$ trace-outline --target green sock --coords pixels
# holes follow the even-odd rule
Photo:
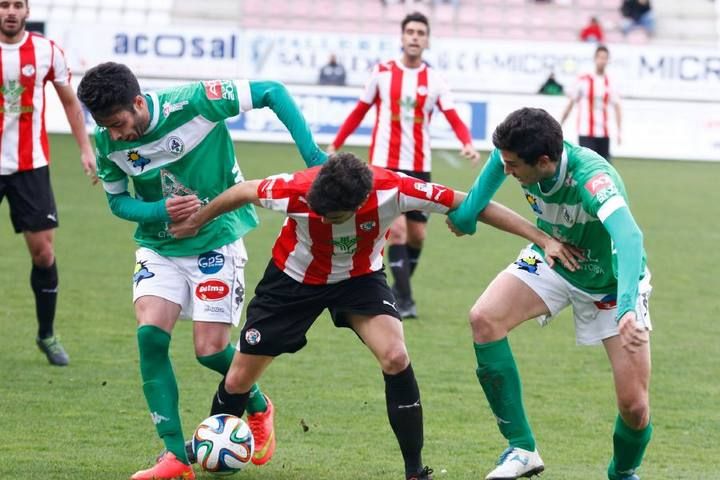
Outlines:
[[[228,344],[225,349],[213,354],[205,356],[198,356],[197,359],[199,363],[205,367],[215,371],[224,376],[230,368],[235,353],[235,349],[232,345]]]
[[[535,451],[535,439],[526,417],[522,399],[522,391],[519,374],[509,344],[507,337],[497,341],[481,344],[474,344],[478,367],[476,373],[487,399],[494,414],[500,430],[511,446],[531,451]]]
[[[250,414],[266,411],[268,406],[265,397],[262,393],[257,383],[252,386],[252,387],[249,393],[249,397],[246,408],[249,415]]]
[[[612,459],[608,468],[608,478],[611,480],[618,480],[633,474],[635,470],[639,467],[642,461],[645,450],[651,439],[653,427],[651,423],[641,430],[635,430],[626,425],[620,415],[618,415],[615,424],[613,439],[614,454]]]
[[[168,451],[172,452],[180,461],[189,464],[185,451],[184,440],[179,413],[178,400],[179,396],[178,389],[169,356],[170,335],[160,328],[150,325],[142,325],[137,331],[141,374],[143,382],[143,390],[151,415],[152,420]]]
[[[219,373],[225,375],[229,369],[233,359],[236,349],[229,344],[224,350],[211,355],[196,358],[202,365]],[[246,409],[249,414],[266,411],[267,405],[265,398],[260,390],[258,385],[254,384],[250,391],[250,394]]]

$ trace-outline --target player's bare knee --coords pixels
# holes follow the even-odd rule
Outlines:
[[[498,323],[482,306],[474,306],[469,313],[469,322],[473,333],[473,337],[477,340],[486,341],[494,340],[497,335],[498,329]]]
[[[205,339],[196,340],[195,345],[195,353],[196,357],[204,357],[216,354],[224,350],[227,346],[227,341],[223,338],[203,338]]]
[[[254,382],[246,378],[243,369],[231,369],[227,374],[225,378],[225,389],[228,393],[235,394],[247,392],[251,389]]]
[[[49,247],[45,247],[30,252],[31,254],[33,264],[41,268],[48,268],[52,266],[55,260],[53,248]]]
[[[621,416],[626,424],[631,428],[637,430],[643,429],[649,424],[650,414],[649,402],[644,398],[624,399],[618,400],[618,406]]]
[[[380,359],[381,367],[384,373],[393,375],[401,372],[405,370],[410,362],[409,357],[404,345],[400,344],[401,345],[394,346],[390,348],[384,353]]]

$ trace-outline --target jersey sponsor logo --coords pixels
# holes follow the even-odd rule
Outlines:
[[[519,259],[514,262],[518,267],[518,269],[526,271],[533,274],[538,275],[538,269],[539,265],[543,263],[540,259],[533,255],[529,255]]]
[[[212,279],[198,284],[195,290],[196,297],[204,301],[217,301],[226,297],[230,291],[230,287],[223,281],[215,279]]]
[[[3,97],[4,103],[0,109],[0,113],[28,113],[34,111],[34,107],[31,105],[24,106],[19,104],[25,88],[18,80],[12,80],[0,86],[0,93]]]
[[[596,196],[597,201],[601,204],[610,198],[619,194],[617,187],[613,183],[611,185],[598,192]]]
[[[204,81],[202,82],[204,86],[205,90],[206,96],[209,100],[218,100],[222,99],[222,82],[219,80],[214,80],[212,81]]]
[[[129,150],[127,156],[128,160],[134,168],[140,168],[140,172],[144,171],[145,166],[151,163],[151,160],[141,156],[137,150]]]
[[[538,199],[534,196],[528,193],[524,196],[534,212],[538,215],[542,215],[543,212],[538,203]]]
[[[166,142],[166,147],[168,151],[176,155],[183,154],[185,146],[183,140],[176,136],[169,136]]]
[[[170,114],[177,111],[181,111],[189,102],[186,100],[179,102],[175,103],[165,102],[162,107],[163,116],[167,118]]]
[[[599,173],[593,177],[585,183],[585,187],[592,195],[596,195],[599,192],[614,185],[612,179],[605,173]]]
[[[146,265],[147,261],[140,260],[136,262],[136,264],[133,276],[133,281],[136,287],[142,280],[154,277],[155,275],[154,273],[150,272]]]
[[[206,313],[225,313],[225,309],[223,307],[219,306],[209,305],[205,305],[203,311]]]
[[[34,75],[36,70],[35,69],[34,65],[31,64],[27,64],[22,67],[21,71],[24,76],[29,77],[30,77]]]
[[[431,199],[429,200],[439,201],[441,196],[447,189],[443,188],[431,183],[421,182],[417,182],[413,185],[415,189],[424,193],[425,193],[426,198]]]
[[[594,302],[595,306],[600,310],[612,310],[616,308],[617,304],[617,298],[616,294],[608,294],[598,301]]]
[[[257,329],[251,328],[251,329],[247,330],[245,334],[245,338],[246,342],[250,345],[256,345],[260,343],[261,339],[261,334]]]
[[[356,236],[345,236],[337,239],[333,239],[332,244],[336,247],[340,249],[342,253],[346,254],[350,254],[355,252],[357,248],[357,244],[358,240]]]
[[[224,255],[216,251],[209,251],[198,256],[197,265],[199,270],[204,274],[214,274],[220,271],[224,267],[225,261]]]

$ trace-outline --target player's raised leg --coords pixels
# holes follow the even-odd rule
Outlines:
[[[612,367],[619,413],[616,419],[613,437],[613,457],[608,468],[608,479],[613,480],[639,480],[636,471],[641,464],[645,450],[650,441],[653,429],[650,418],[649,395],[649,387],[651,368],[651,359],[649,343],[643,345],[633,354],[623,348],[619,335],[603,341]]]
[[[417,480],[431,479],[431,470],[423,466],[421,453],[424,441],[423,424],[423,415],[419,389],[405,345],[402,324],[398,319],[388,315],[367,316],[363,315],[349,315],[348,320],[353,329],[368,347],[377,359],[381,367],[385,383],[386,403],[389,421],[398,441],[405,465],[406,478]]]
[[[472,308],[469,314],[477,363],[477,376],[503,436],[508,440],[509,446],[499,458],[496,468],[487,475],[487,479],[512,479],[529,476],[544,471],[544,465],[536,449],[535,438],[526,416],[519,373],[507,337],[509,331],[528,319],[549,313],[548,308],[542,299],[524,282],[510,273],[501,272],[487,288]]]

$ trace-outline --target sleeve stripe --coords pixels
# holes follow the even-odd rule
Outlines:
[[[598,211],[597,216],[602,223],[613,213],[617,210],[623,207],[628,207],[623,197],[618,195],[612,197],[603,204]]]
[[[238,100],[240,105],[240,109],[243,113],[253,109],[251,89],[250,88],[249,80],[243,79],[235,82],[237,87],[238,95]]]
[[[103,187],[106,192],[110,194],[115,194],[113,195],[121,194],[127,191],[128,184],[126,178],[118,181],[112,182],[103,182]]]

